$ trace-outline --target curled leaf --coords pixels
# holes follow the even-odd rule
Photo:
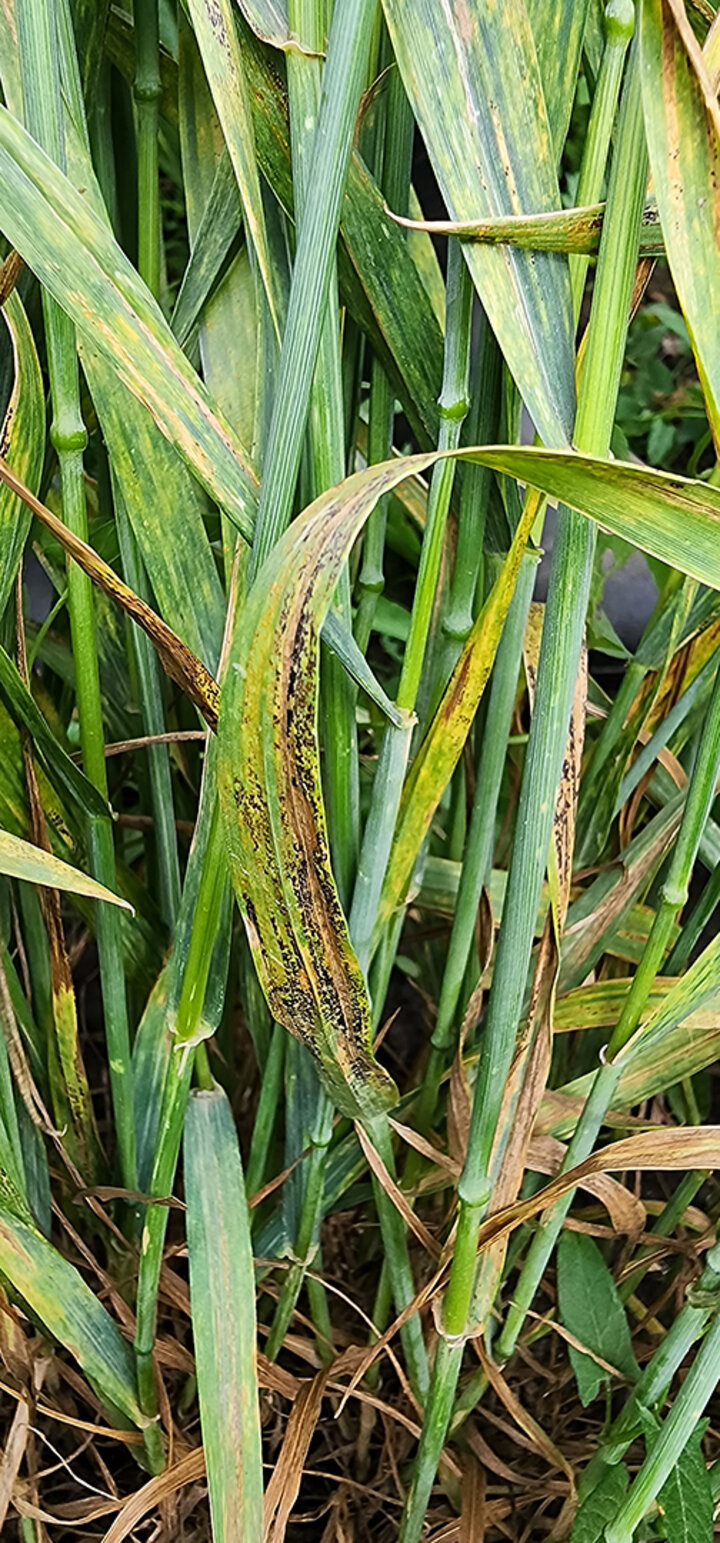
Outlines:
[[[332,873],[321,789],[317,731],[319,635],[340,570],[355,539],[380,496],[413,471],[423,471],[435,458],[430,455],[392,462],[357,473],[319,499],[291,526],[261,569],[240,616],[222,692],[219,728],[219,788],[232,878],[262,986],[274,1017],[311,1050],[320,1076],[340,1111],[354,1118],[368,1118],[393,1104],[397,1096],[393,1082],[372,1056],[370,1012],[365,980],[353,949]]]

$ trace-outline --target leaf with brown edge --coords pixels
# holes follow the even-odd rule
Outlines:
[[[66,552],[99,587],[123,608],[126,612],[147,634],[156,648],[164,670],[181,688],[198,709],[211,729],[216,730],[219,695],[219,689],[214,678],[202,663],[155,612],[135,593],[93,549],[77,537],[23,485],[5,461],[0,456],[0,480],[29,507],[36,516],[52,533]]]
[[[478,1243],[481,1249],[512,1231],[522,1222],[548,1208],[591,1175],[625,1171],[685,1171],[697,1168],[713,1168],[720,1165],[720,1126],[707,1126],[675,1129],[662,1128],[639,1133],[600,1149],[574,1168],[559,1175],[534,1196],[511,1205],[481,1224]]]
[[[404,902],[411,879],[416,858],[429,829],[436,810],[458,762],[490,673],[507,612],[515,587],[522,559],[540,503],[539,496],[526,498],[523,513],[504,564],[463,648],[441,701],[406,779],[377,920],[376,936],[397,906]]]
[[[8,335],[13,361],[12,387],[0,431],[0,453],[8,458],[17,475],[36,488],[42,472],[45,431],[45,406],[42,376],[31,330],[19,294],[11,292],[0,298],[2,319]],[[29,528],[30,518],[10,490],[4,486],[0,491],[0,615],[8,601]],[[17,255],[12,251],[0,270],[0,287],[4,275],[6,286],[16,271]]]
[[[650,162],[669,264],[690,335],[716,447],[720,446],[720,347],[716,311],[709,298],[719,290],[720,278],[720,115],[715,84],[679,0],[642,0],[640,11],[640,52],[643,105]]]
[[[343,562],[379,497],[413,471],[424,471],[435,457],[421,456],[379,465],[356,474],[320,498],[290,527],[259,572],[239,618],[223,687],[219,728],[219,790],[232,878],[263,990],[275,1019],[309,1047],[324,1084],[340,1110],[353,1118],[367,1118],[391,1106],[398,1098],[393,1082],[372,1056],[370,1013],[365,981],[351,943],[332,873],[321,789],[317,728],[319,636]]]
[[[460,221],[446,220],[418,220],[389,212],[393,221],[412,231],[440,235],[453,235],[462,240],[489,245],[510,245],[538,251],[593,254],[599,247],[604,217],[605,203],[525,215],[509,215],[501,218]],[[661,256],[665,249],[658,210],[652,203],[643,210],[639,250],[641,256]]]

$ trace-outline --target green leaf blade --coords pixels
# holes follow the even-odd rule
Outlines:
[[[1,1212],[0,1217],[0,1268],[52,1335],[71,1352],[108,1407],[117,1411],[134,1425],[141,1426],[146,1423],[138,1405],[132,1354],[115,1323],[76,1269],[45,1239],[21,1221]]]
[[[193,1327],[203,1439],[208,1476],[214,1543],[255,1543],[262,1534],[263,1481],[256,1357],[255,1282],[246,1199],[237,1137],[227,1095],[220,1088],[192,1093],[185,1118],[184,1145],[188,1249]]]
[[[92,878],[67,864],[48,852],[5,831],[0,831],[0,872],[17,879],[105,901],[132,911],[130,903],[121,896],[112,892]]]
[[[597,1244],[587,1235],[564,1231],[558,1245],[558,1298],[561,1320],[565,1328],[599,1357],[634,1381],[638,1373],[625,1312],[614,1282]],[[581,1402],[585,1408],[596,1396],[609,1375],[597,1362],[570,1345],[569,1354],[575,1373]]]
[[[385,12],[397,60],[451,218],[455,220],[499,217],[560,208],[554,150],[544,102],[533,37],[523,0],[501,0],[483,7],[436,5],[433,0],[385,0]],[[550,445],[570,442],[575,406],[572,310],[567,262],[556,254],[528,254],[520,249],[470,247],[465,253],[475,284],[509,366],[541,437]]]

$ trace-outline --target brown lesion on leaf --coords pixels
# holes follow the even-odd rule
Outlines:
[[[206,13],[209,23],[222,47],[227,47],[227,36],[224,19],[222,13],[218,0],[205,0],[205,7]]]
[[[23,260],[18,252],[11,250],[6,257],[0,267],[0,307],[4,306],[16,286],[24,265]]]

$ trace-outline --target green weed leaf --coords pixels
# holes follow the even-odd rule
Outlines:
[[[638,1376],[638,1368],[633,1351],[625,1312],[614,1282],[598,1246],[590,1236],[564,1231],[558,1245],[558,1298],[561,1320],[565,1328],[599,1357],[633,1380]],[[602,1385],[609,1380],[609,1373],[590,1357],[570,1345],[569,1354],[577,1382],[580,1399],[585,1407],[596,1397]]]

